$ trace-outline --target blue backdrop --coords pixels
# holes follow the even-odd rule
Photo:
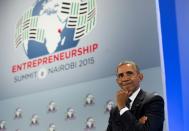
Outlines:
[[[168,117],[169,131],[188,131],[189,127],[187,123],[189,120],[189,103],[186,101],[189,99],[189,95],[187,95],[189,91],[188,86],[187,88],[188,83],[187,79],[188,79],[189,70],[186,68],[189,67],[189,63],[187,59],[188,55],[188,53],[189,45],[187,44],[189,40],[189,37],[187,37],[187,34],[189,34],[189,25],[188,27],[189,19],[189,14],[186,13],[189,11],[189,1],[183,0],[171,0],[163,1],[165,0],[160,0],[159,3],[160,7],[161,21],[162,39],[163,45],[163,53],[165,73],[166,85],[166,93],[168,113]]]

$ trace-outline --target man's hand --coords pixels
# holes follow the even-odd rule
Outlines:
[[[118,109],[120,110],[126,106],[127,105],[125,105],[131,93],[127,91],[123,90],[119,90],[116,95],[116,100]]]
[[[144,116],[142,116],[139,120],[140,125],[141,124],[145,124],[147,121],[148,117]]]

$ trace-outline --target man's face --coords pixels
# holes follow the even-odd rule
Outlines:
[[[119,85],[123,90],[131,92],[131,94],[139,88],[140,84],[140,82],[143,78],[143,74],[142,74],[139,72],[137,70],[135,66],[131,64],[124,64],[120,66],[119,66],[117,70],[117,82]]]

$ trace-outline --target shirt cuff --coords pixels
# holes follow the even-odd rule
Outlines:
[[[120,115],[121,115],[125,112],[129,110],[127,107],[125,107],[120,110]]]

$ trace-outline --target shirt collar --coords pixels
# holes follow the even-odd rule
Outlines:
[[[141,89],[140,87],[128,98],[133,102]]]

